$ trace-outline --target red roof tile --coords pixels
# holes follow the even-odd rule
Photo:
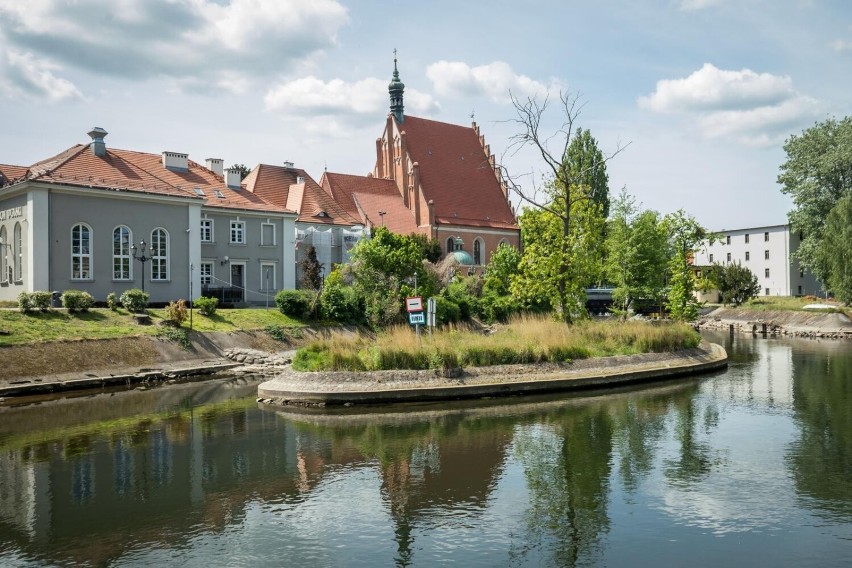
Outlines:
[[[406,115],[403,123],[397,123],[397,128],[406,134],[406,144],[411,160],[419,164],[421,185],[425,197],[434,201],[435,220],[442,223],[510,228],[517,228],[517,223],[475,129]]]
[[[9,165],[5,164],[0,164],[0,186],[13,182],[23,177],[27,174],[28,168],[24,166]]]
[[[361,219],[368,219],[373,226],[385,226],[394,233],[405,235],[412,233],[426,232],[427,227],[420,228],[416,225],[413,213],[405,206],[401,198],[397,195],[390,195],[358,192],[352,195],[353,201],[362,213]],[[379,215],[380,210],[385,215]]]
[[[377,213],[380,210],[388,211],[388,216],[393,211],[399,211],[399,222],[407,227],[411,225],[415,229],[407,229],[403,234],[417,230],[414,225],[413,215],[406,207],[393,180],[364,176],[325,172],[321,180],[323,190],[334,198],[349,214],[363,222],[367,220],[376,226],[381,225],[381,220]],[[368,196],[384,197],[384,206],[374,206]],[[355,195],[361,195],[361,207],[356,203]],[[402,210],[408,212],[409,222],[401,215]],[[397,203],[392,204],[395,199]]]
[[[359,222],[356,217],[327,193],[302,169],[264,164],[259,164],[244,180],[247,190],[278,206],[288,208],[299,213],[298,221],[302,222],[341,225],[351,225]],[[303,183],[297,183],[301,177]]]

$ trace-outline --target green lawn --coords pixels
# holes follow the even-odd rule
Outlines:
[[[802,308],[809,304],[829,304],[835,307],[831,309],[819,310],[826,312],[838,312],[852,314],[852,309],[843,306],[833,301],[811,297],[762,296],[751,300],[740,306],[740,308],[758,311],[784,310],[789,311],[809,311]]]
[[[155,325],[138,325],[125,309],[114,310],[95,308],[86,313],[69,314],[64,310],[23,314],[15,310],[0,310],[0,329],[10,334],[0,334],[0,346],[64,340],[87,339],[104,339],[150,335],[155,335],[163,316],[163,310],[156,309],[148,310]],[[303,323],[280,313],[277,309],[262,309],[249,309],[219,310],[211,317],[202,316],[195,310],[193,314],[193,330],[206,332],[219,331],[225,332],[264,329],[271,326],[282,328],[293,328],[304,327]],[[189,330],[189,320],[182,327]]]

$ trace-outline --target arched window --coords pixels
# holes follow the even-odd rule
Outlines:
[[[15,281],[21,281],[23,278],[22,272],[23,258],[23,251],[22,228],[20,223],[16,223],[14,230],[14,244],[15,248],[14,252],[15,276]]]
[[[0,281],[12,280],[8,270],[8,251],[10,247],[10,244],[7,239],[7,232],[5,226],[0,228]]]
[[[113,232],[113,280],[132,280],[131,270],[132,266],[131,257],[131,252],[132,234],[129,227],[121,225],[115,228]]]
[[[91,243],[92,231],[89,225],[82,224],[77,224],[72,227],[71,242],[71,258],[72,264],[71,279],[92,279],[92,264]]]
[[[481,238],[475,238],[473,244],[473,255],[474,265],[482,265],[482,254],[483,244]]]
[[[455,238],[451,237],[447,239],[446,244],[446,249],[447,255],[455,250],[454,245],[454,239]]]
[[[152,231],[151,238],[151,281],[166,281],[169,277],[169,249],[168,234],[166,230],[161,228],[157,228]]]

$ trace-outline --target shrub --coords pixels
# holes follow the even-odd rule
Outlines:
[[[286,329],[281,326],[272,324],[265,327],[265,331],[274,339],[282,342],[287,341],[287,336]]]
[[[189,314],[185,300],[180,299],[169,303],[165,308],[164,313],[164,318],[165,322],[179,328],[188,318]]]
[[[351,287],[344,286],[339,284],[327,284],[322,291],[321,298],[321,313],[323,318],[339,322],[346,323],[362,321],[364,317],[364,310],[357,292]]]
[[[119,305],[117,297],[115,292],[110,292],[107,296],[107,305],[109,309],[115,311]]]
[[[514,298],[510,295],[499,295],[488,290],[479,301],[479,312],[485,321],[492,323],[496,321],[505,322],[514,314],[518,311],[519,307]]]
[[[214,315],[218,307],[218,298],[203,297],[203,296],[196,299],[194,303],[195,308],[197,308],[200,314],[206,316],[210,316]]]
[[[17,298],[19,310],[23,313],[28,313],[32,311],[34,307],[32,303],[31,297],[28,292],[21,292]]]
[[[165,327],[160,327],[156,333],[157,336],[180,345],[185,350],[189,350],[191,346],[188,335],[185,329],[175,327],[167,326]]]
[[[94,297],[89,293],[84,291],[72,290],[67,290],[62,294],[61,298],[63,306],[70,312],[87,312],[94,304]]]
[[[134,289],[125,290],[120,297],[121,304],[131,313],[144,313],[148,304],[149,294],[139,289]]]
[[[288,316],[301,319],[310,317],[315,300],[315,293],[308,290],[281,290],[276,294],[275,299],[276,304],[281,312]]]
[[[51,308],[52,293],[48,291],[35,291],[30,294],[30,300],[33,307],[38,309],[43,312],[47,311]]]
[[[438,296],[436,303],[436,317],[437,323],[444,324],[456,322],[460,321],[461,317],[461,310],[458,304],[448,299]]]

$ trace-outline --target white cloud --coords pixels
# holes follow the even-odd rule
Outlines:
[[[732,138],[744,144],[757,146],[773,144],[783,139],[789,129],[817,116],[821,110],[819,101],[795,91],[791,77],[755,72],[748,69],[737,71],[719,69],[707,62],[702,68],[685,78],[658,81],[654,93],[638,99],[639,108],[658,113],[673,114],[678,113],[693,119],[703,135],[709,138]]]
[[[259,80],[290,72],[326,49],[336,45],[338,31],[348,22],[347,9],[337,0],[155,0],[32,0],[0,0],[0,48],[14,50],[40,61],[66,76],[74,70],[82,70],[100,76],[140,79],[167,78],[176,87],[214,92],[219,88],[240,92]],[[0,81],[9,79],[0,75]]]
[[[375,117],[390,108],[386,80],[370,78],[354,82],[347,82],[337,78],[327,82],[312,76],[277,84],[266,92],[264,99],[266,109],[296,116],[334,116],[344,120],[348,118],[357,122],[359,117],[365,117],[371,121],[375,121]],[[406,110],[421,114],[428,114],[437,110],[439,106],[430,95],[407,88],[404,95]]]
[[[852,41],[848,41],[839,39],[832,42],[832,48],[836,51],[841,52],[848,51],[852,51]]]
[[[54,102],[66,99],[82,98],[82,94],[74,84],[66,79],[56,76],[53,72],[57,67],[44,59],[35,58],[32,54],[22,53],[16,50],[6,50],[5,54],[0,54],[0,77],[6,78],[0,84],[0,94],[10,98],[32,97],[47,99]]]
[[[509,102],[509,91],[520,96],[543,96],[549,91],[548,86],[525,75],[516,74],[508,63],[498,61],[473,68],[462,62],[453,62],[442,60],[428,66],[426,72],[428,78],[432,81],[436,94],[455,97],[486,97],[495,102]],[[550,87],[558,89],[558,85],[554,82]]]

